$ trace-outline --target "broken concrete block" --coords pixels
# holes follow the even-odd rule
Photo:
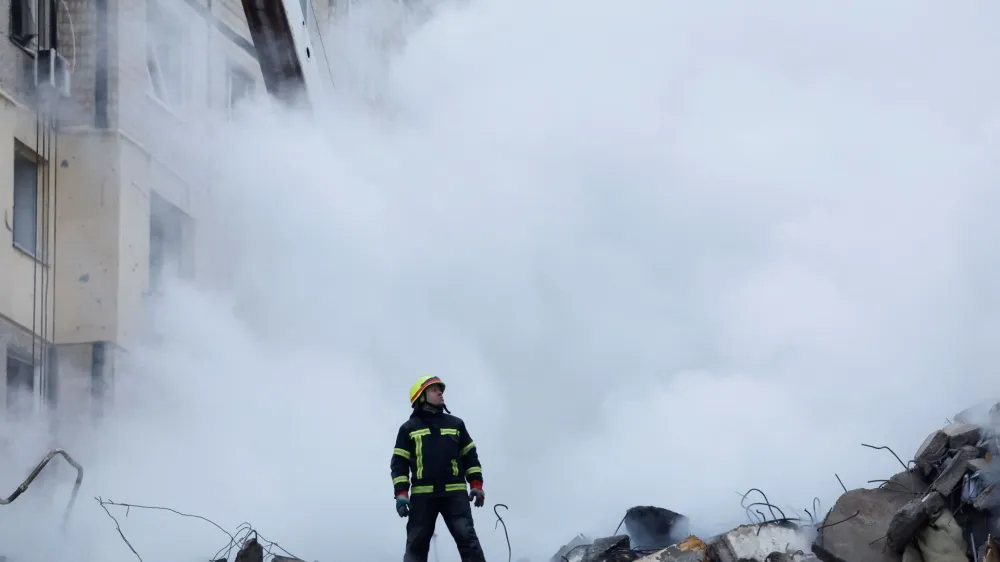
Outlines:
[[[921,445],[914,456],[914,460],[922,475],[926,476],[931,474],[933,465],[941,459],[947,454],[949,441],[949,436],[941,430],[937,430],[929,435]]]
[[[653,506],[635,506],[627,510],[624,520],[624,525],[629,536],[633,548],[655,548],[678,543],[689,535],[689,521],[685,516],[667,509]]]
[[[888,527],[886,539],[889,547],[898,553],[903,553],[905,548],[930,519],[942,510],[945,506],[944,498],[938,493],[933,491],[921,498],[916,498],[908,502],[895,513]]]
[[[631,549],[630,538],[626,535],[618,535],[596,539],[585,551],[581,562],[631,562],[639,557]]]
[[[948,449],[958,449],[964,446],[976,446],[980,439],[980,426],[974,424],[962,423],[953,423],[942,430],[949,438]]]
[[[978,449],[970,446],[964,446],[957,451],[943,466],[940,473],[931,486],[931,488],[946,497],[951,495],[958,487],[962,480],[964,475],[968,469],[968,461],[978,457]]]
[[[891,477],[884,487],[893,491],[902,491],[910,493],[916,496],[923,495],[930,488],[930,482],[921,477],[916,471],[903,471]]]
[[[306,562],[296,558],[278,555],[274,555],[271,562]]]
[[[833,509],[825,518],[812,545],[812,551],[824,562],[898,562],[901,558],[899,554],[885,547],[882,540],[887,534],[889,525],[895,513],[914,497],[910,493],[881,489],[856,489],[843,494],[838,499]]]
[[[692,535],[677,544],[640,558],[637,562],[705,562],[708,560],[707,555],[707,545],[696,536]]]
[[[808,551],[810,547],[809,540],[805,533],[794,524],[789,522],[774,522],[761,525],[743,525],[719,536],[712,540],[708,547],[709,557],[713,562],[737,562],[741,560],[763,560],[773,552],[787,552]]]
[[[968,461],[967,466],[969,471],[973,473],[986,470],[989,466],[989,462],[984,458],[976,458]]]

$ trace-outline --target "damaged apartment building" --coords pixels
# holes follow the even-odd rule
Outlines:
[[[94,412],[113,380],[115,362],[137,341],[146,305],[157,296],[163,277],[198,278],[200,266],[195,248],[200,208],[204,207],[211,178],[211,154],[191,139],[211,139],[213,130],[230,118],[240,100],[263,93],[261,69],[240,0],[0,0],[6,39],[0,42],[0,175],[0,200],[4,226],[0,240],[0,353],[6,373],[0,403],[7,412],[30,413],[52,408]],[[306,18],[325,17],[328,0],[300,0]]]

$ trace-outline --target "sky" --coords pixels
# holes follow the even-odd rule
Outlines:
[[[746,522],[739,495],[756,486],[786,510],[832,506],[843,484],[856,489],[901,470],[893,455],[860,444],[887,445],[908,459],[926,435],[966,406],[1000,396],[996,349],[1000,308],[994,210],[999,202],[1000,44],[993,31],[1000,7],[982,0],[947,6],[923,0],[821,4],[777,0],[761,6],[709,0],[692,5],[644,0],[473,0],[462,5],[440,4],[434,17],[410,32],[402,51],[382,57],[361,39],[399,15],[383,7],[330,31],[338,93],[320,98],[318,115],[289,114],[261,100],[218,141],[218,173],[209,207],[200,211],[198,252],[203,262],[228,275],[228,286],[174,283],[154,313],[158,344],[136,347],[120,365],[115,404],[100,429],[73,443],[89,471],[67,529],[55,535],[72,477],[63,471],[26,502],[7,507],[17,523],[0,528],[5,547],[25,560],[58,552],[100,562],[135,559],[94,496],[199,514],[234,532],[243,521],[304,560],[399,560],[406,524],[395,513],[388,466],[396,430],[409,414],[407,390],[425,372],[444,378],[449,409],[465,420],[483,463],[487,505],[474,518],[489,560],[509,555],[492,507],[502,502],[514,559],[545,560],[577,534],[609,536],[632,505],[659,505],[688,515],[696,532],[709,535]],[[205,560],[229,539],[209,523],[164,512],[108,507],[142,560]],[[458,561],[452,541],[439,520],[439,562]],[[17,474],[43,447],[25,445]]]

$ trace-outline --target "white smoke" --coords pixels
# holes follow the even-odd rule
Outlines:
[[[966,405],[1000,394],[997,378],[996,191],[1000,45],[991,31],[998,7],[984,2],[945,7],[931,2],[748,5],[709,3],[479,0],[461,7],[442,6],[393,56],[375,57],[366,41],[343,40],[352,57],[335,69],[347,79],[328,119],[284,114],[263,102],[209,147],[219,153],[210,211],[198,218],[202,258],[233,279],[228,290],[175,284],[155,313],[159,345],[134,349],[120,371],[116,405],[95,437],[74,443],[90,472],[64,541],[51,538],[69,483],[52,494],[49,507],[5,507],[33,524],[3,526],[3,545],[29,560],[28,528],[85,560],[129,560],[132,555],[92,496],[170,507],[210,518],[232,532],[243,520],[305,560],[399,560],[405,526],[393,509],[388,464],[395,430],[408,414],[406,391],[416,376],[431,372],[446,380],[448,406],[469,425],[483,460],[488,506],[501,501],[516,557],[544,560],[576,534],[609,535],[630,505],[655,504],[686,514],[701,533],[744,522],[738,494],[757,486],[782,507],[811,508],[814,495],[830,508],[840,490],[835,471],[849,488],[899,471],[893,456],[859,444],[891,445],[905,460],[929,431]],[[143,560],[205,559],[229,539],[209,524],[167,513],[110,508]],[[506,543],[488,507],[474,513],[489,560],[505,559]],[[458,560],[442,521],[438,524],[440,560]],[[361,114],[356,96],[375,91],[379,114]],[[366,30],[384,21],[369,13]]]

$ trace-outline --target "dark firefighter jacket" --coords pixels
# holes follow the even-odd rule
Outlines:
[[[435,413],[417,408],[407,421],[400,425],[390,465],[395,495],[408,490],[411,495],[426,494],[442,495],[467,492],[466,482],[483,481],[482,472],[475,445],[463,421],[458,417],[441,412]]]

